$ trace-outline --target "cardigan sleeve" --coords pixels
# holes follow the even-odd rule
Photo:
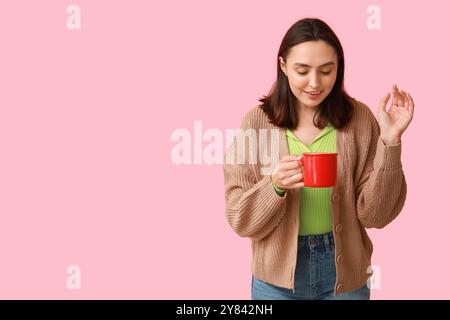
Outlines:
[[[357,211],[359,222],[366,228],[383,228],[398,216],[404,205],[407,192],[407,187],[401,161],[401,143],[394,145],[385,145],[380,136],[380,129],[377,121],[369,108],[368,115],[370,126],[367,152],[365,156],[365,160],[362,173],[356,187]]]
[[[248,237],[255,240],[259,240],[269,235],[280,223],[286,211],[286,200],[287,194],[279,195],[275,190],[269,175],[263,176],[257,181],[258,179],[248,163],[240,164],[234,161],[239,146],[235,137],[232,144],[225,154],[223,167],[224,175],[226,214],[227,221],[233,230],[241,237]],[[241,124],[240,128],[244,130],[252,129],[252,118],[256,116],[254,111],[250,111],[244,118]],[[234,160],[227,164],[227,153]],[[245,153],[248,157],[248,150],[251,148],[245,148]]]

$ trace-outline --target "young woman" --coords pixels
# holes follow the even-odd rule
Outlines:
[[[414,103],[411,95],[395,87],[380,100],[377,121],[370,109],[363,103],[349,96],[344,89],[344,55],[340,41],[328,25],[321,20],[308,18],[296,22],[287,32],[282,41],[277,58],[277,80],[267,96],[260,99],[261,104],[248,111],[241,124],[244,142],[237,136],[225,156],[224,169],[226,212],[228,223],[237,234],[252,239],[252,299],[370,299],[370,291],[366,283],[371,274],[372,245],[365,228],[383,228],[399,214],[405,202],[407,189],[401,162],[401,137],[413,118]],[[304,152],[338,152],[337,182],[333,188],[310,188],[304,186],[300,159]],[[267,153],[272,153],[271,171],[267,171]],[[392,92],[392,103],[388,111],[387,105]]]

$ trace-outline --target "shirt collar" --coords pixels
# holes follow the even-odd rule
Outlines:
[[[324,129],[321,132],[313,141],[311,144],[313,143],[328,133],[335,129],[331,124],[332,123],[328,123]],[[286,135],[291,138],[295,140],[300,141],[290,129],[286,129]]]

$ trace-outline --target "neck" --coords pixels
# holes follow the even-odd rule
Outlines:
[[[318,110],[319,106],[314,107],[310,107],[303,105],[300,101],[298,108],[297,107],[299,118],[299,122],[297,127],[309,128],[314,127],[313,120],[315,112]]]

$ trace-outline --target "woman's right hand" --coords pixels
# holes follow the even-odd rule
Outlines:
[[[278,188],[285,189],[296,189],[304,187],[303,176],[303,168],[301,160],[302,156],[289,155],[283,157],[280,161],[279,165],[274,171],[271,176],[272,181]]]

